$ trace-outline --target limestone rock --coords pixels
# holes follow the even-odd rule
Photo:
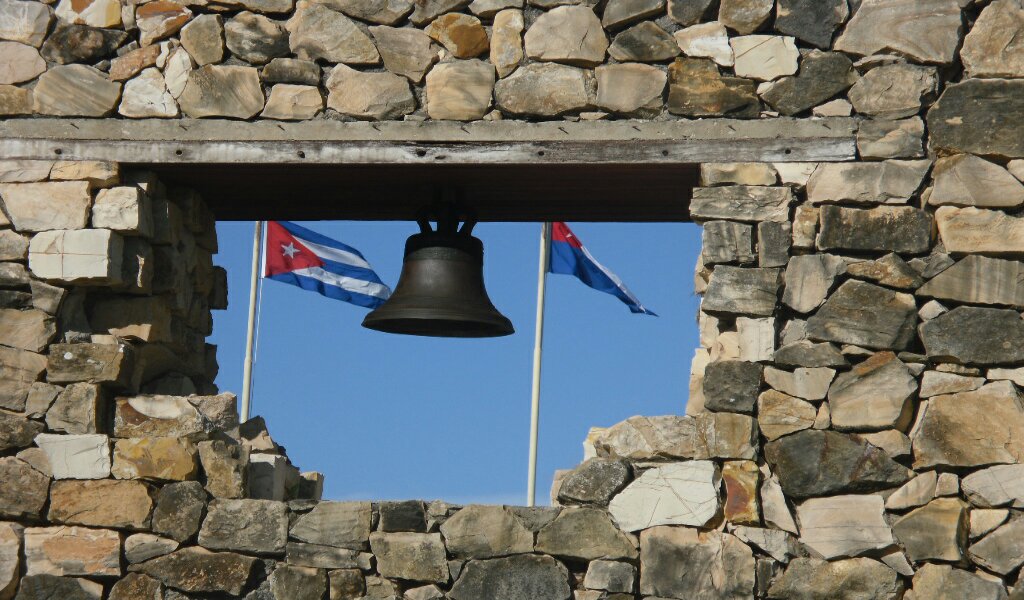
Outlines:
[[[842,258],[827,254],[812,254],[790,257],[785,272],[785,288],[782,298],[783,303],[800,313],[809,313],[815,310],[826,301],[837,277],[843,274],[845,267]]]
[[[828,395],[832,426],[839,430],[869,430],[896,429],[905,430],[910,424],[913,414],[913,398],[917,389],[917,380],[906,366],[892,352],[881,352],[854,367],[851,371],[840,374],[830,388]]]
[[[1018,158],[1024,157],[1024,141],[1017,136],[1009,135],[1006,128],[1012,127],[1024,106],[1024,80],[989,80],[971,79],[959,84],[949,86],[928,114],[928,126],[931,148],[946,153],[965,152],[979,155]]]
[[[43,433],[36,436],[36,443],[46,455],[54,479],[104,479],[111,475],[111,458],[109,438],[104,434],[61,435]]]
[[[310,512],[299,517],[291,527],[290,537],[307,542],[357,550],[363,549],[368,542],[371,529],[372,508],[369,502],[321,502]]]
[[[187,8],[170,0],[156,0],[137,7],[135,14],[135,21],[141,33],[140,42],[142,46],[148,45],[177,33],[181,28],[191,20],[192,12]]]
[[[633,592],[637,575],[637,571],[635,567],[627,563],[611,561],[598,560],[590,563],[585,576],[584,584],[588,589],[614,592],[629,593]]]
[[[760,509],[758,501],[758,490],[761,478],[761,474],[756,463],[752,461],[730,461],[725,463],[722,468],[722,479],[725,483],[726,497],[723,507],[723,517],[729,523],[745,525],[760,525]]]
[[[414,6],[430,3],[416,3],[411,0],[332,0],[328,5],[356,19],[384,25],[394,25],[398,23],[412,11]]]
[[[903,350],[913,337],[917,319],[916,306],[913,296],[855,280],[849,280],[842,285],[807,322],[808,337],[813,340],[852,344],[867,348]]]
[[[713,411],[752,414],[762,382],[762,366],[757,363],[741,361],[717,361],[708,365],[705,371],[703,390],[706,408]]]
[[[597,559],[636,559],[637,553],[634,539],[619,530],[626,527],[621,521],[618,529],[604,510],[580,507],[570,507],[562,510],[557,517],[539,531],[537,536],[536,551],[554,556],[587,561]],[[609,510],[615,516],[615,500],[630,492],[628,487],[613,500]]]
[[[885,521],[883,499],[878,495],[848,495],[808,499],[797,507],[802,542],[819,556],[829,560],[837,558],[854,557],[890,546],[894,543],[892,531]]]
[[[626,30],[616,35],[608,51],[610,56],[620,62],[634,61],[643,62],[659,62],[673,58],[680,54],[680,49],[673,36],[652,21],[645,21]]]
[[[261,117],[282,120],[306,120],[311,119],[324,109],[324,100],[318,88],[313,86],[284,84],[279,84],[272,87],[266,106],[261,114]]]
[[[899,204],[905,204],[920,186],[930,166],[930,161],[896,161],[853,163],[823,163],[815,170],[807,184],[808,199],[811,203],[834,202]]]
[[[1020,262],[973,255],[969,255],[922,286],[917,293],[922,296],[975,304],[1010,306],[1017,308],[1024,308],[1024,284],[1018,282],[1021,278],[1018,274],[1022,267]]]
[[[336,570],[329,573],[330,596],[332,599],[353,600],[364,597],[366,590],[366,585],[364,577],[358,570],[352,569]]]
[[[676,32],[673,34],[677,44],[684,55],[694,58],[707,58],[711,59],[720,66],[731,67],[735,62],[733,50],[729,42],[728,33],[724,25],[716,21],[691,26]],[[670,3],[675,5],[692,4],[691,0],[678,0]]]
[[[924,121],[918,117],[893,121],[877,119],[863,121],[857,133],[857,145],[860,156],[864,158],[886,159],[891,158],[918,158],[924,156],[923,140],[924,136]]]
[[[1009,510],[1005,509],[979,509],[975,508],[970,511],[970,539],[974,540],[979,538],[994,530],[1005,522],[1009,515]]]
[[[668,0],[668,13],[670,18],[676,22],[687,26],[696,24],[702,21],[713,4],[713,0]]]
[[[630,114],[638,112],[656,114],[661,111],[663,95],[667,80],[666,72],[653,66],[640,64],[614,64],[600,66],[596,69],[597,89],[597,105],[606,110],[617,113]]]
[[[210,65],[206,65],[192,72],[185,87],[178,100],[184,113],[191,118],[212,117],[231,117],[244,119],[253,117],[264,108],[265,101],[257,70],[251,67]]]
[[[408,82],[405,78],[389,73],[368,73],[355,70],[343,65],[337,65],[331,72],[326,84],[329,91],[328,107],[347,115],[359,118],[378,120],[391,119],[413,112],[417,106]]]
[[[167,89],[164,77],[157,68],[148,68],[137,77],[130,80],[125,84],[121,102],[118,109],[120,115],[135,118],[145,118],[149,117],[164,118],[170,118],[177,117],[179,113],[177,104],[174,98]]]
[[[693,58],[678,58],[669,68],[669,94],[667,104],[670,113],[688,117],[713,117],[756,118],[760,113],[761,106],[756,93],[754,81],[748,79],[721,75],[716,64],[710,60]]]
[[[16,523],[0,523],[0,598],[8,600],[14,597],[20,580],[23,527]]]
[[[148,528],[152,502],[146,486],[137,481],[100,480],[88,481],[65,480],[53,482],[50,493],[49,521],[57,523],[121,529],[144,530]]]
[[[1004,463],[1016,463],[1024,459],[1024,442],[1015,432],[1024,426],[1024,411],[1019,393],[1010,381],[994,382],[974,391],[931,398],[921,404],[916,423],[911,433],[915,468],[926,468],[934,466],[979,466]]]
[[[609,458],[593,458],[588,460],[567,475],[559,489],[558,498],[561,503],[585,503],[606,504],[617,493],[625,487],[633,476],[628,462]],[[450,552],[453,546],[449,539],[448,544]],[[446,524],[450,524],[451,519]]]
[[[23,43],[37,48],[41,45],[53,20],[53,9],[43,3],[31,2],[8,1],[0,5],[0,39]]]
[[[16,230],[32,232],[65,229],[80,229],[86,227],[91,201],[88,182],[49,182],[44,183],[0,184],[0,196]]]
[[[548,556],[530,555],[528,554],[490,560],[468,562],[448,595],[454,600],[520,600],[524,598],[535,600],[564,600],[570,597],[568,569],[555,559]]]
[[[181,44],[199,66],[221,62],[224,55],[224,29],[222,16],[214,14],[204,14],[198,16],[182,28],[180,35]]]
[[[262,80],[267,83],[289,83],[315,87],[319,85],[321,77],[321,69],[316,63],[297,59],[277,58],[270,61],[262,70],[261,75]]]
[[[193,547],[181,549],[173,553],[132,567],[132,571],[143,573],[160,581],[166,585],[190,593],[224,593],[236,596],[240,595],[245,587],[258,561],[254,558],[227,552],[214,553],[202,548]]]
[[[980,365],[991,365],[1017,363],[1024,361],[1024,349],[1017,345],[1024,337],[1024,323],[1017,312],[1011,310],[962,306],[920,325],[920,334],[929,358],[961,364]]]
[[[877,67],[871,70],[850,89],[849,98],[858,113],[889,119],[895,119],[915,116],[920,112],[923,102],[934,98],[937,93],[937,74],[935,69],[899,63]]]
[[[1018,1],[1012,0],[999,0],[984,8],[965,39],[960,55],[969,77],[1021,77],[1024,73],[1024,49],[1016,41],[1016,34],[1024,25],[1024,10]]]
[[[431,68],[438,60],[438,50],[426,33],[414,28],[399,28],[384,26],[373,26],[370,30],[387,71],[404,76],[414,83],[420,83]],[[310,84],[315,85],[317,81]]]
[[[165,485],[160,491],[156,499],[156,504],[152,518],[152,527],[154,531],[182,543],[189,539],[199,531],[202,518],[206,508],[206,501],[207,497],[200,482],[189,481]]]
[[[988,570],[1005,576],[1024,563],[1024,520],[1017,519],[1009,522],[970,546],[969,553],[971,559],[975,562]]]
[[[291,565],[315,568],[338,569],[361,569],[368,570],[372,568],[371,563],[372,555],[351,550],[322,545],[293,542],[288,542],[286,549],[287,562]]]
[[[756,445],[755,420],[749,416],[730,413],[702,413],[695,416],[633,417],[608,429],[597,438],[594,444],[600,456],[615,456],[637,460],[676,458],[701,460],[711,458],[750,459],[754,457]]]
[[[192,59],[184,48],[180,48],[172,53],[164,70],[165,82],[168,90],[175,99],[179,99],[186,88],[191,75],[194,69],[195,65]]]
[[[993,163],[969,154],[960,154],[939,159],[936,163],[934,171],[935,185],[928,199],[930,205],[972,206],[998,208],[1015,208],[1024,204],[1024,185],[1005,169]]]
[[[504,112],[517,115],[554,116],[569,112],[582,110],[591,105],[593,80],[589,72],[582,69],[562,65],[537,63],[526,65],[518,69],[511,75],[499,81],[494,88],[496,105]]]
[[[120,96],[121,85],[108,81],[103,74],[94,68],[83,65],[66,65],[54,67],[41,75],[32,95],[35,112],[55,116],[75,116],[98,117],[106,116],[113,111]]]
[[[449,62],[438,65],[426,76],[426,106],[428,114],[435,119],[466,120],[475,120],[483,117],[491,105],[492,92],[495,87],[495,71],[492,65],[479,60]]]
[[[165,51],[164,46],[159,44],[136,49],[121,55],[111,60],[108,76],[112,81],[123,81],[131,78],[150,67],[154,67]]]
[[[869,444],[861,437],[832,431],[804,430],[768,443],[765,447],[765,454],[787,496],[798,499],[841,493],[867,492],[894,487],[906,482],[910,477],[910,472],[890,458],[884,451]],[[809,461],[808,456],[814,456],[817,460]]]
[[[814,401],[823,399],[828,392],[829,386],[835,376],[835,370],[828,368],[798,368],[791,372],[785,371],[768,366],[765,370],[765,381],[772,388],[792,396]]]
[[[718,20],[731,29],[742,35],[750,34],[759,29],[762,24],[768,19],[774,7],[774,0],[722,0],[719,11]]]
[[[95,63],[112,56],[127,38],[127,33],[118,30],[97,28],[85,25],[72,25],[59,22],[54,30],[48,37],[40,52],[43,58],[61,65],[72,63]]]
[[[414,7],[411,15],[409,15],[409,20],[418,27],[426,25],[444,13],[449,12],[457,11],[469,4],[469,0],[423,0],[414,3]]]
[[[30,81],[46,71],[46,63],[39,54],[37,50],[31,46],[15,42],[0,42],[0,84],[15,84]]]
[[[445,539],[448,551],[453,557],[467,559],[481,559],[533,552],[533,536],[514,515],[501,506],[469,506],[462,509],[444,523],[439,530]]]
[[[160,582],[145,575],[132,573],[117,581],[111,589],[108,600],[162,600],[164,596],[164,587]]]
[[[114,477],[120,479],[150,479],[168,481],[183,481],[195,478],[198,472],[197,455],[195,447],[188,441],[175,438],[140,438],[116,441],[113,464],[111,471]]]
[[[701,163],[701,182],[703,186],[708,186],[724,184],[731,184],[757,186],[773,186],[777,181],[777,172],[773,166],[765,163]]]
[[[750,78],[762,81],[771,81],[782,77],[796,74],[798,70],[799,53],[793,37],[765,35],[749,35],[731,38],[730,42],[735,56],[735,72],[737,76]]]
[[[559,62],[577,66],[595,66],[603,63],[609,44],[600,21],[591,8],[584,6],[561,6],[542,14],[527,31],[525,37],[525,48],[527,56],[535,60]]]
[[[0,309],[0,343],[16,348],[33,352],[42,352],[56,335],[56,321],[44,312],[36,309],[23,310],[9,309]]]
[[[658,15],[664,11],[666,6],[666,0],[611,0],[606,4],[602,17],[602,25],[607,29],[612,30],[619,29],[634,22]]]
[[[782,281],[779,269],[746,268],[731,267],[722,265],[715,269],[702,303],[702,310],[712,314],[719,313],[761,316],[770,316],[774,314]]]
[[[925,564],[916,572],[913,578],[913,592],[915,600],[922,600],[926,598],[932,600],[957,600],[963,598],[970,598],[978,600],[1006,600],[1006,594],[1002,583],[983,578],[973,573],[947,565]]]
[[[812,558],[795,558],[789,565],[784,573],[773,581],[767,597],[776,600],[897,600],[903,596],[903,585],[897,573],[882,563],[868,558],[858,558],[829,561]]]
[[[809,428],[814,424],[817,412],[813,405],[805,401],[774,390],[768,390],[760,395],[758,402],[758,424],[763,435],[769,440],[774,440],[789,434]]]
[[[848,23],[844,31],[835,42],[835,50],[864,56],[886,52],[895,52],[919,63],[947,63],[953,60],[959,43],[963,26],[958,0],[941,0],[924,5],[912,0],[863,0]]]
[[[846,270],[848,275],[875,282],[888,287],[911,290],[919,287],[923,282],[917,271],[895,253],[891,253],[881,258],[873,261],[863,261],[849,264]]]
[[[800,552],[795,537],[784,531],[773,529],[745,526],[740,525],[734,528],[734,534],[737,538],[769,555],[774,560],[781,563],[787,563]]]
[[[787,344],[778,349],[773,358],[774,362],[781,367],[805,367],[809,368],[824,367],[841,367],[848,366],[848,361],[832,343],[815,343],[808,340],[802,340]]]
[[[1001,211],[985,210],[971,207],[959,208],[945,206],[936,210],[936,222],[938,226],[939,235],[948,251],[959,253],[983,253],[993,255],[1019,255],[1024,247],[1024,220],[1008,215]]]
[[[456,58],[465,59],[477,57],[489,51],[489,41],[487,33],[478,18],[460,13],[450,13],[440,16],[429,24],[426,30],[427,35],[432,39],[441,44]]]
[[[22,579],[16,600],[48,600],[52,598],[59,598],[63,600],[100,600],[103,596],[103,585],[80,578],[67,578],[44,574],[27,576]]]
[[[931,243],[932,219],[930,213],[910,207],[879,207],[872,209],[861,209],[827,205],[820,208],[821,229],[816,243],[819,250],[844,250],[909,253],[915,254],[927,251]],[[937,215],[940,234],[943,230],[942,215]],[[951,232],[950,237],[957,235]]]
[[[0,475],[5,484],[0,490],[0,517],[11,519],[38,519],[47,500],[47,495],[50,482],[50,477],[41,473],[33,468],[27,463],[15,457],[2,457],[0,461]]]
[[[33,440],[44,428],[41,424],[16,415],[0,412],[0,451],[24,448],[30,446]]]
[[[290,34],[289,40],[290,48],[300,59],[311,60],[321,59],[330,62],[351,65],[371,65],[380,63],[380,56],[372,40],[350,18],[339,12],[332,10],[323,4],[300,1],[295,13],[287,23],[286,27]]]
[[[790,35],[819,48],[830,48],[833,35],[837,28],[845,22],[850,12],[847,2],[843,0],[778,0],[774,25],[777,31]]]
[[[885,504],[887,509],[891,511],[900,511],[925,505],[935,497],[938,478],[936,471],[927,471],[916,476],[894,492],[887,498]]]
[[[641,532],[641,568],[640,591],[643,595],[670,598],[712,598],[724,600],[740,600],[752,598],[755,581],[755,561],[751,549],[734,536],[716,531],[700,532],[694,529],[670,527],[655,527]],[[689,565],[688,569],[678,570],[671,565]]]
[[[758,222],[762,221],[783,222],[788,220],[789,206],[795,199],[792,190],[786,187],[736,186],[710,187],[695,188],[690,206],[691,216],[698,220],[720,219]]]
[[[849,58],[842,53],[813,51],[803,57],[797,75],[783,78],[771,84],[769,88],[761,93],[761,97],[776,110],[787,116],[798,114],[818,105],[843,92],[852,86],[857,80],[857,75]]]
[[[156,557],[167,555],[179,548],[179,543],[173,540],[146,533],[137,533],[126,538],[124,542],[124,551],[125,559],[131,564],[141,563]]]
[[[665,465],[645,472],[611,500],[609,512],[623,530],[636,531],[659,525],[685,525],[697,527],[704,526],[717,514],[719,507],[718,489],[722,477],[714,463],[708,461],[693,461]]]
[[[274,58],[286,56],[289,52],[288,34],[280,24],[264,16],[245,11],[230,19],[224,27],[226,45],[233,55],[251,64],[258,65],[265,64]]]
[[[908,558],[914,562],[921,562],[930,560],[956,562],[962,559],[968,533],[968,515],[965,504],[957,498],[939,498],[920,508],[914,510],[897,520],[893,525],[893,532],[906,550]]]
[[[998,465],[975,472],[963,478],[962,483],[963,490],[968,499],[976,506],[993,507],[1012,505],[1017,508],[1024,507],[1024,465],[1014,464],[1012,465]]]
[[[522,34],[525,28],[525,23],[522,10],[508,9],[497,13],[494,17],[491,33],[490,50],[490,61],[495,67],[499,77],[506,77],[517,68],[524,58],[524,52]]]
[[[747,361],[767,361],[771,360],[775,350],[776,327],[774,318],[752,319],[744,317],[738,317],[736,321],[737,327],[737,335],[739,342],[739,359]]]
[[[279,565],[268,579],[270,590],[274,598],[286,598],[298,600],[320,600],[326,593],[328,584],[327,575],[324,571],[319,569],[286,565]]]
[[[214,550],[226,550],[262,554],[276,554],[284,551],[288,535],[287,507],[284,503],[266,500],[245,500],[215,499],[210,503],[207,515],[199,533],[199,543],[206,548]]]
[[[370,545],[377,558],[377,570],[385,577],[416,581],[447,583],[450,577],[445,552],[445,546],[439,534],[402,533],[377,533],[370,534]]]
[[[24,536],[25,559],[27,568],[26,575],[82,576],[93,577],[118,576],[122,575],[120,566],[121,538],[117,531],[90,529],[78,527],[41,527],[25,529]]]
[[[987,381],[982,377],[970,377],[936,371],[927,371],[923,374],[919,395],[922,399],[935,396],[977,390]]]

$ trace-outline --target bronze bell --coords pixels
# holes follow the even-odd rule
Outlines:
[[[364,327],[388,333],[438,337],[478,338],[506,336],[515,332],[511,322],[494,307],[485,289],[483,277],[483,243],[471,234],[475,222],[465,211],[447,205],[422,212],[418,221],[421,232],[408,238],[405,249],[403,266],[398,283],[391,297],[381,306],[366,316],[363,322]],[[437,220],[437,231],[431,229],[430,220]],[[465,223],[459,228],[460,217]]]

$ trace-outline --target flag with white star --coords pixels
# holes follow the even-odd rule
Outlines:
[[[287,221],[268,221],[264,261],[264,277],[286,283],[336,299],[372,309],[384,303],[391,294],[391,289],[383,283],[362,254],[352,247]]]

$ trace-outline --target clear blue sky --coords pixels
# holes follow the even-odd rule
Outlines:
[[[300,468],[326,474],[325,499],[441,499],[458,502],[525,504],[528,454],[530,385],[540,224],[483,223],[473,231],[485,243],[485,279],[493,303],[512,320],[518,333],[505,339],[457,340],[388,335],[360,327],[367,310],[275,281],[265,281],[253,413],[266,417],[271,434]],[[608,426],[634,415],[682,414],[685,408],[690,360],[698,342],[692,272],[700,249],[700,229],[693,224],[569,224],[597,259],[619,276],[659,318],[633,314],[614,297],[592,290],[571,276],[549,274],[537,503],[546,504],[554,470],[574,467],[582,460],[582,442],[591,426]],[[253,223],[218,222],[220,252],[215,262],[228,269],[230,308],[216,313],[212,342],[219,346],[219,387],[241,394]],[[405,238],[417,230],[414,223],[301,222],[305,226],[360,249],[388,285],[397,282]]]

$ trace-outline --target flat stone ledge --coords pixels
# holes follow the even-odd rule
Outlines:
[[[564,122],[523,123],[519,121],[462,123],[450,122],[379,123],[324,121],[287,123],[211,120],[22,119],[0,122],[0,159],[110,160],[128,163],[187,164],[191,163],[424,164],[501,164],[688,163],[734,161],[790,162],[855,160],[856,156],[856,120],[850,118],[812,119],[775,118],[756,121],[739,120]]]

